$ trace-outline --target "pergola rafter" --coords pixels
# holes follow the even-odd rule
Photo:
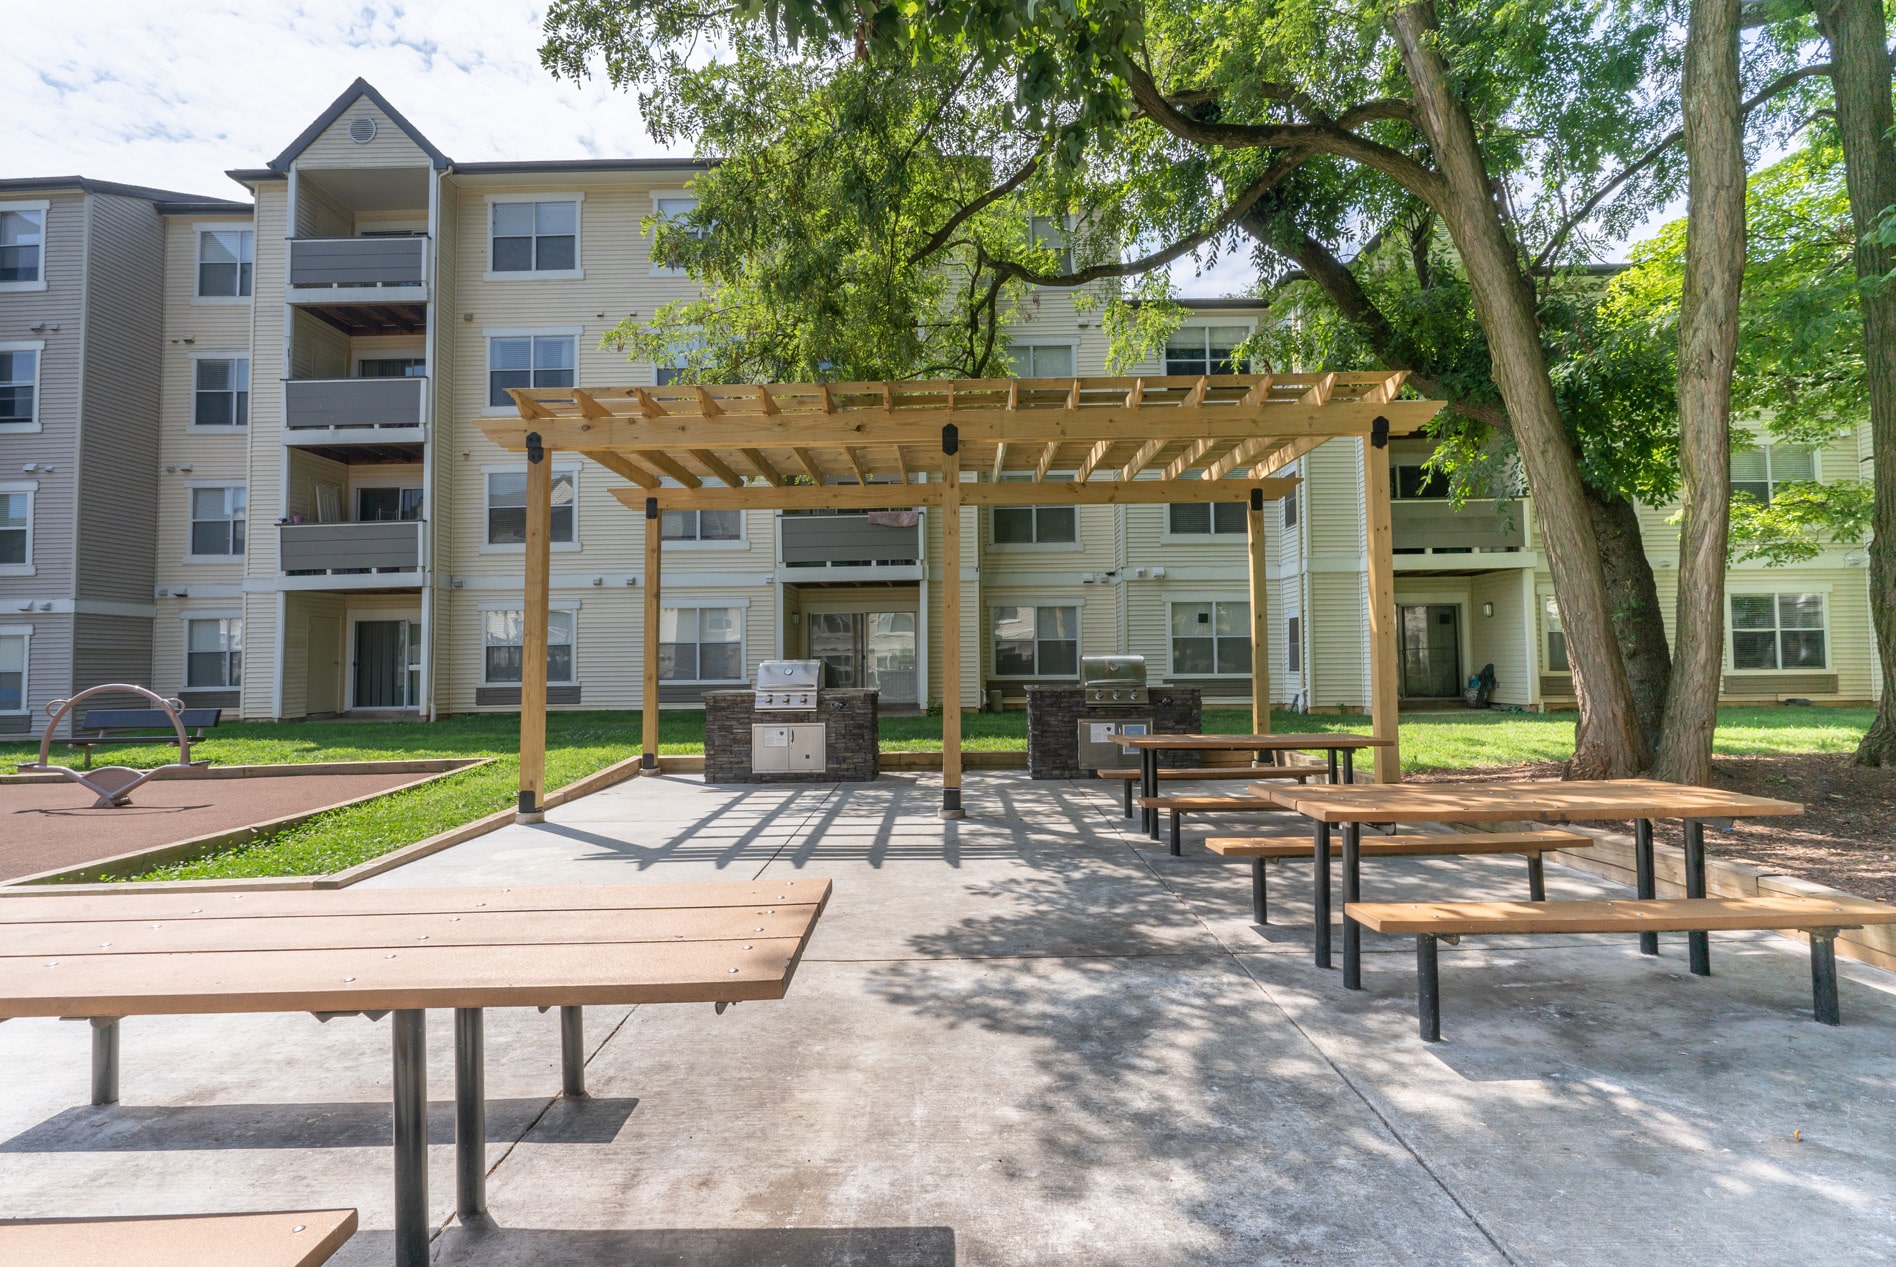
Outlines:
[[[517,418],[478,418],[473,424],[497,445],[529,456],[529,518],[550,512],[548,452],[577,452],[638,487],[611,491],[647,517],[644,749],[647,766],[657,764],[658,516],[663,510],[932,508],[942,515],[944,812],[960,812],[959,514],[963,506],[1102,505],[1247,502],[1253,626],[1254,726],[1269,728],[1262,505],[1295,490],[1278,472],[1329,439],[1358,439],[1363,445],[1370,574],[1372,710],[1377,733],[1395,737],[1394,572],[1389,558],[1387,437],[1413,432],[1439,409],[1435,402],[1397,400],[1401,371],[1313,374],[540,388],[514,390]],[[543,786],[544,717],[525,716],[527,700],[544,700],[545,661],[524,655],[522,699],[522,812],[533,813]],[[525,646],[545,645],[549,574],[546,525],[529,524]],[[1378,749],[1378,778],[1395,778],[1396,752]]]

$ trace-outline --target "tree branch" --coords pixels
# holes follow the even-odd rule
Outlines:
[[[930,238],[924,245],[910,255],[909,264],[919,264],[942,248],[952,236],[968,219],[996,201],[1015,191],[1037,170],[1045,155],[1044,145],[1028,162],[1003,183],[992,188],[954,213]]]

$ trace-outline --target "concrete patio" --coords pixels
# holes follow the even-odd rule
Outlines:
[[[431,1016],[432,1186],[439,1263],[915,1264],[1139,1263],[1789,1263],[1896,1259],[1896,977],[1844,961],[1841,1030],[1812,1023],[1805,949],[1773,935],[1714,935],[1711,979],[1686,973],[1681,935],[1645,960],[1629,936],[1470,941],[1443,952],[1443,1044],[1415,1037],[1411,940],[1368,937],[1363,993],[1310,965],[1307,862],[1273,867],[1270,926],[1251,923],[1247,865],[1216,859],[1194,844],[1210,831],[1259,823],[1197,819],[1180,860],[1130,830],[1112,789],[986,773],[969,778],[966,821],[942,822],[938,780],[889,776],[874,784],[712,788],[686,776],[639,779],[388,873],[374,885],[610,883],[828,876],[836,893],[784,1002],[588,1010],[589,1099],[560,1100],[556,1018],[517,1010],[487,1016],[491,1229],[463,1230],[452,1221],[452,1056],[446,1015]],[[388,1025],[296,1015],[132,1019],[124,1024],[122,1105],[87,1108],[87,1028],[37,1019],[0,1024],[0,1213],[37,1216],[357,1205],[364,1228],[334,1262],[380,1264],[390,1260]],[[1366,863],[1366,896],[1525,896],[1523,865],[1514,859]],[[1550,897],[1608,896],[1611,886],[1550,865]]]

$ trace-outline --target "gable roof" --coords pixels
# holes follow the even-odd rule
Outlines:
[[[88,193],[105,194],[135,198],[152,202],[162,214],[181,208],[188,208],[201,213],[248,213],[253,209],[249,203],[214,198],[171,190],[119,183],[76,175],[36,178],[16,178],[0,179],[0,195],[59,189],[72,189]]]
[[[396,110],[378,90],[365,79],[358,77],[321,115],[280,154],[269,162],[267,170],[278,173],[286,172],[297,157],[324,132],[360,97],[367,97],[430,158],[434,169],[446,170],[452,162]]]

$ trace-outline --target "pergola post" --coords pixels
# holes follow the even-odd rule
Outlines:
[[[659,738],[659,645],[661,617],[661,568],[662,524],[657,498],[648,497],[645,504],[643,603],[641,720],[642,724],[642,746],[641,769],[656,770]]]
[[[1367,596],[1369,609],[1372,733],[1390,743],[1375,749],[1375,772],[1377,783],[1399,782],[1401,777],[1398,718],[1398,635],[1395,604],[1387,421],[1379,416],[1372,434],[1362,440],[1366,525]]]
[[[539,822],[544,816],[546,711],[550,588],[551,462],[537,431],[527,436],[526,509],[520,711],[520,752],[518,821]]]
[[[1267,581],[1267,537],[1264,519],[1264,497],[1262,488],[1251,488],[1246,516],[1249,580],[1253,734],[1271,734],[1271,689],[1269,649],[1270,644]]]
[[[942,818],[964,817],[961,792],[962,777],[961,722],[961,505],[959,439],[955,424],[942,427],[942,542],[941,659],[943,748],[942,753],[943,800]]]

